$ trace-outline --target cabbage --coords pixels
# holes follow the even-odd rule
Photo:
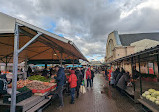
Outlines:
[[[157,96],[159,96],[159,91],[155,91],[154,94]]]
[[[153,102],[157,101],[156,100],[156,98],[154,97],[150,97],[150,99],[149,100]]]
[[[150,89],[148,91],[151,93],[153,93],[157,90],[153,89]]]
[[[155,101],[156,104],[159,105],[159,101]]]
[[[146,99],[150,99],[151,97],[151,95],[147,95],[146,98]]]
[[[145,91],[145,95],[149,95],[151,93],[149,91]]]
[[[141,95],[144,97],[146,97],[146,94],[144,93]]]
[[[155,92],[151,94],[151,97],[157,97],[157,94],[156,96]]]
[[[157,99],[159,99],[159,96],[157,96]]]

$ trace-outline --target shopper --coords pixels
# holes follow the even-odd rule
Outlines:
[[[71,102],[69,103],[74,104],[75,90],[75,89],[77,86],[77,76],[75,75],[75,71],[73,70],[71,70],[71,75],[69,76],[69,80],[71,93]]]
[[[88,88],[90,84],[90,87],[92,87],[91,80],[91,71],[89,67],[86,72],[87,85],[87,89]]]
[[[114,68],[112,68],[112,71],[110,81],[110,85],[114,86],[115,82],[114,73]]]
[[[84,67],[82,71],[81,71],[83,75],[84,86],[86,87],[87,80],[86,79],[86,73],[87,69]]]
[[[107,81],[108,79],[108,75],[109,73],[106,67],[105,69],[105,77]]]
[[[120,69],[119,68],[115,68],[117,69],[114,71],[114,79],[116,82],[116,79],[119,73],[120,73]]]
[[[94,77],[95,77],[93,68],[91,68],[91,83],[93,87],[93,81]]]
[[[60,107],[59,105],[60,108],[64,106],[63,99],[63,93],[62,95],[63,91],[63,86],[65,81],[65,77],[64,68],[60,67],[58,65],[54,67],[56,68],[55,69],[57,72],[57,77],[53,77],[56,79],[57,85],[57,93],[59,97],[60,103]]]
[[[32,72],[32,70],[30,66],[29,65],[27,72],[27,77],[29,77]]]
[[[42,72],[42,76],[46,77],[47,79],[48,77],[48,73],[50,72],[46,69],[48,68],[44,68]]]
[[[83,78],[84,79],[85,72],[85,68],[82,67],[81,70]]]
[[[75,75],[76,75],[78,80],[77,83],[77,87],[76,88],[77,94],[76,98],[80,97],[79,96],[80,85],[81,85],[83,77],[81,72],[79,68],[76,68]]]
[[[117,84],[117,87],[121,88],[120,89],[121,94],[123,94],[123,90],[125,90],[127,86],[127,83],[129,80],[130,79],[129,72],[125,73],[123,73],[123,74],[119,80]]]
[[[111,66],[109,70],[108,69],[109,73],[108,76],[109,86],[110,84],[111,78],[112,68]]]
[[[115,85],[117,85],[118,82],[121,77],[125,72],[126,71],[122,68],[121,67],[121,71],[117,76],[115,81]]]

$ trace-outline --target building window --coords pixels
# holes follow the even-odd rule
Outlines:
[[[113,40],[111,38],[109,41],[109,48],[108,48],[109,50],[109,54],[111,57],[113,49],[114,45],[113,44]]]
[[[109,44],[110,54],[111,56],[112,54],[112,52],[111,47],[112,49],[111,44]]]

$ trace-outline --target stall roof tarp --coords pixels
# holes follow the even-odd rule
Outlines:
[[[14,41],[14,36],[15,24],[19,24],[19,48],[23,47],[27,42],[31,40],[34,36],[38,34],[38,32],[42,33],[36,40],[23,51],[19,54],[19,62],[21,62],[25,60],[26,57],[29,60],[47,60],[52,59],[56,60],[56,59],[60,60],[62,56],[62,59],[81,59],[85,61],[87,61],[87,60],[77,47],[75,45],[72,41],[69,40],[54,34],[46,31],[33,25],[27,23],[20,20],[4,14],[0,12],[0,57],[0,62],[7,62],[5,61],[13,62]]]

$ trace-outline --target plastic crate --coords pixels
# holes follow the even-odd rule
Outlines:
[[[32,91],[30,90],[20,93],[19,92],[16,96],[16,103],[20,102],[32,96]],[[8,95],[4,95],[3,98],[3,103],[10,104],[11,102],[11,95],[7,94]]]

